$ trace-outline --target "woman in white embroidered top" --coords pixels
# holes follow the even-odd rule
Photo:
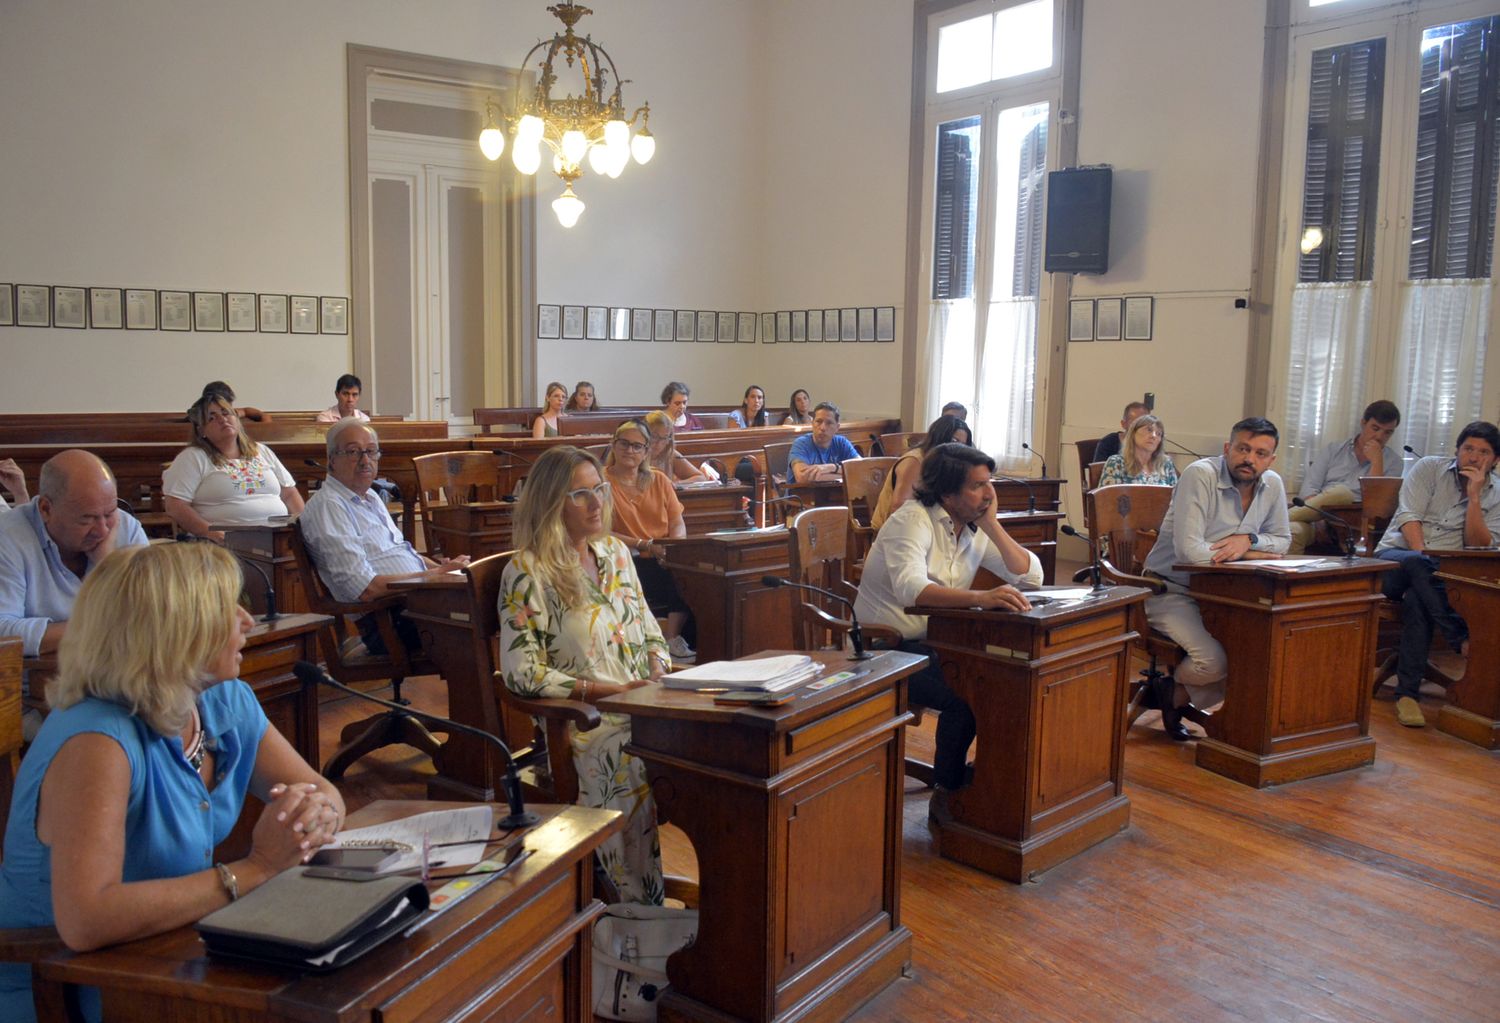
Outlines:
[[[655,683],[670,667],[666,642],[647,603],[625,543],[611,535],[611,494],[596,457],[570,445],[550,449],[536,460],[513,517],[517,553],[504,571],[499,599],[501,670],[506,687],[525,697],[573,699],[593,703],[606,696]],[[655,811],[642,762],[622,750],[630,737],[629,717],[603,713],[600,726],[582,733],[569,728],[582,805],[620,810],[625,814],[626,828],[597,851],[601,863],[623,901],[661,905],[663,890]]]
[[[1178,476],[1174,462],[1165,451],[1165,438],[1164,425],[1158,417],[1148,414],[1137,417],[1127,429],[1119,452],[1110,456],[1105,462],[1099,485],[1128,484],[1147,484],[1175,486]]]
[[[181,532],[222,541],[225,534],[214,525],[263,525],[272,516],[299,515],[305,505],[292,477],[268,446],[253,441],[246,433],[234,408],[221,398],[206,394],[187,411],[196,442],[179,453],[163,474],[164,508]]]

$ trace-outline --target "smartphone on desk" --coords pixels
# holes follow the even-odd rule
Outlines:
[[[345,877],[351,874],[372,878],[378,876],[401,858],[402,850],[393,845],[339,847],[319,849],[309,862],[309,869],[305,872],[313,876]]]

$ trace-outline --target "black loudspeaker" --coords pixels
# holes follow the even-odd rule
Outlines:
[[[1108,270],[1112,169],[1108,167],[1057,170],[1049,173],[1047,187],[1047,220],[1044,269],[1049,272],[1102,274]]]

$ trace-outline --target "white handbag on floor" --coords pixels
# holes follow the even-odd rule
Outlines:
[[[693,944],[698,930],[698,910],[627,903],[609,905],[594,926],[592,971],[594,1014],[605,1018],[643,1023],[657,1019],[657,999],[668,986],[666,963],[670,955]]]

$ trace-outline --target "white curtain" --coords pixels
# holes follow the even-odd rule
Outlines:
[[[1033,425],[1035,356],[1039,302],[1036,297],[1018,297],[990,303],[988,311],[985,344],[981,358],[980,385],[976,402],[970,410],[977,443],[994,458],[1002,471],[1024,471],[1034,460],[1021,447],[1023,441],[1037,446],[1030,432]]]
[[[930,303],[925,350],[926,360],[919,359],[918,402],[913,430],[924,430],[939,414],[943,405],[950,401],[959,401],[973,409],[975,402],[975,304],[972,298],[934,301]]]
[[[1396,402],[1402,408],[1405,443],[1422,455],[1451,454],[1458,431],[1469,422],[1481,417],[1482,391],[1491,287],[1490,279],[1448,279],[1403,282],[1400,347],[1403,354],[1397,366]]]
[[[1362,410],[1374,396],[1366,394],[1373,306],[1373,283],[1367,282],[1297,284],[1293,291],[1285,421],[1276,424],[1280,432],[1278,471],[1287,479],[1289,488],[1294,492],[1313,457],[1322,445],[1354,433]]]

